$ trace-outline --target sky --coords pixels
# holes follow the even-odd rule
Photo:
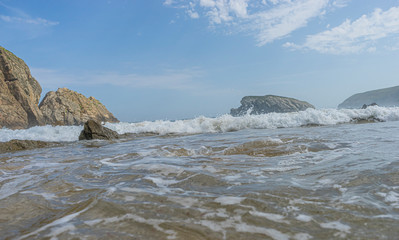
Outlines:
[[[64,87],[98,99],[121,121],[170,120],[191,118],[201,116],[215,117],[226,113],[239,106],[242,97],[250,95],[265,95],[270,94],[295,98],[309,102],[319,108],[335,108],[347,98],[356,93],[399,85],[399,0],[139,0],[0,0],[0,45],[11,51],[26,62],[43,89],[42,97],[48,92]]]

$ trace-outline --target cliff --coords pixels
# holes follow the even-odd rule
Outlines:
[[[364,104],[369,105],[367,104],[375,103],[380,106],[390,107],[395,106],[399,106],[399,85],[394,87],[381,89],[360,93],[353,95],[345,100],[345,101],[338,105],[338,108],[361,108]]]
[[[0,127],[6,126],[12,128],[25,128],[37,125],[43,125],[43,118],[38,106],[42,90],[40,84],[32,77],[29,69],[25,62],[6,49],[0,47]]]
[[[270,95],[264,96],[247,96],[242,98],[240,107],[235,109],[231,109],[230,114],[233,116],[240,116],[244,115],[248,113],[253,115],[264,114],[273,112],[282,113],[292,112],[303,111],[309,108],[314,108],[314,106],[304,101],[297,100],[297,99],[278,96]]]

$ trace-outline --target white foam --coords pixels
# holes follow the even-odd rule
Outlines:
[[[299,127],[313,124],[320,125],[333,125],[351,122],[354,119],[360,119],[377,118],[383,121],[399,121],[399,107],[388,108],[375,106],[364,109],[308,109],[305,111],[289,113],[272,113],[260,115],[247,115],[239,117],[235,117],[226,114],[216,118],[208,118],[203,116],[193,119],[186,120],[168,121],[157,120],[152,122],[148,121],[136,123],[106,123],[105,126],[114,130],[121,134],[126,133],[143,133],[170,134],[185,134],[212,133],[234,131],[245,129],[271,129],[276,128]]]
[[[265,218],[271,221],[277,222],[280,223],[284,223],[289,224],[289,221],[284,220],[285,218],[285,217],[279,214],[267,213],[255,211],[250,211],[249,213],[254,216]]]
[[[66,142],[77,141],[80,133],[84,127],[80,126],[52,126],[46,125],[48,126],[40,126],[34,127],[27,129],[15,130],[5,129],[7,128],[0,129],[0,142],[6,142],[14,139],[21,140],[37,140],[51,142],[61,142],[65,141]]]
[[[300,215],[296,216],[296,219],[303,222],[309,222],[313,220],[314,219],[310,216],[302,214],[298,214]]]
[[[247,115],[239,117],[235,117],[226,114],[215,118],[201,117],[187,120],[167,121],[162,120],[133,123],[122,122],[120,123],[106,123],[105,126],[116,131],[121,134],[128,133],[152,133],[164,135],[167,134],[187,134],[210,133],[216,133],[243,130],[244,129],[268,129],[297,127],[315,124],[316,125],[333,125],[337,124],[348,123],[355,119],[360,119],[377,118],[383,121],[399,121],[399,107],[386,108],[384,107],[373,106],[366,109],[308,109],[305,111],[289,113],[272,113],[260,115]],[[83,126],[47,126],[41,126],[20,130],[0,129],[0,142],[5,142],[13,139],[26,140],[57,141],[77,141]]]
[[[240,197],[224,196],[220,197],[219,197],[214,200],[216,202],[220,203],[222,205],[232,205],[241,203],[244,199],[245,198]]]
[[[333,229],[341,231],[341,232],[350,233],[350,226],[340,223],[342,222],[337,221],[333,221],[333,222],[322,223],[319,225],[323,228],[329,229]]]

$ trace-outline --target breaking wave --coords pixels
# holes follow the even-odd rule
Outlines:
[[[167,121],[163,120],[139,122],[137,123],[129,123],[125,122],[117,123],[106,123],[105,126],[116,131],[120,134],[129,133],[137,134],[150,133],[163,135],[170,134],[189,134],[212,133],[218,133],[248,129],[264,129],[287,128],[316,125],[334,125],[362,121],[399,121],[399,107],[388,108],[375,106],[364,109],[308,109],[305,111],[290,113],[272,113],[260,115],[247,115],[239,117],[235,117],[226,114],[215,118],[201,117],[187,120]],[[43,126],[20,130],[0,129],[0,142],[5,142],[13,139],[28,140],[55,141],[77,141],[79,134],[83,127],[81,126]]]

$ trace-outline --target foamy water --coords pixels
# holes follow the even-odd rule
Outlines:
[[[54,139],[59,133],[63,137],[53,141],[73,141],[56,147],[0,154],[0,239],[243,239],[395,239],[399,234],[399,125],[397,108],[376,108],[361,110],[312,110],[291,114],[272,114],[234,118],[226,115],[216,118],[200,117],[192,120],[110,124],[105,125],[122,133],[138,133],[123,139],[112,141],[75,141],[82,127],[44,127],[15,131],[3,129],[0,136],[5,139],[3,133],[33,139],[48,132],[47,139]],[[377,118],[385,122],[358,124],[344,124],[356,119]],[[299,126],[320,125],[312,127]]]
[[[105,126],[116,131],[120,134],[129,133],[139,134],[144,133],[151,133],[163,135],[170,134],[190,134],[213,133],[221,133],[246,129],[264,129],[287,128],[315,125],[334,125],[355,122],[359,120],[377,119],[381,121],[399,121],[399,107],[389,108],[375,106],[364,109],[323,109],[317,110],[313,109],[309,109],[305,111],[290,113],[272,113],[260,115],[248,115],[240,117],[234,117],[230,115],[224,115],[214,118],[203,117],[203,116],[188,120],[166,121],[161,120],[155,121],[148,121],[136,123],[128,123],[124,122],[118,123],[107,123]],[[45,126],[43,127],[34,127],[24,130],[18,130],[0,129],[0,142],[9,141],[13,139],[26,140],[59,141],[77,141],[82,127],[76,126]]]

